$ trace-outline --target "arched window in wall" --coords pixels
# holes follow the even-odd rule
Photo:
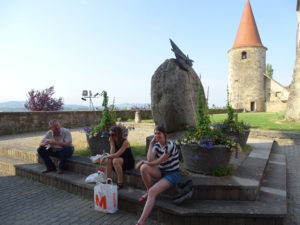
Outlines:
[[[243,51],[241,55],[241,59],[247,59],[247,52],[245,51]]]

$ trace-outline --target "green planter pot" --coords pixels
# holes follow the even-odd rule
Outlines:
[[[87,135],[87,141],[89,146],[90,152],[91,150],[91,155],[95,155],[99,154],[108,153],[110,152],[110,147],[109,140],[108,142],[109,137],[101,137],[101,135],[94,136],[90,137]]]
[[[223,145],[216,145],[212,147],[214,148],[208,149],[204,148],[196,144],[184,144],[182,145],[181,146],[181,152],[183,159],[184,167],[188,170],[192,172],[210,175],[212,174],[212,170],[216,168],[217,167],[227,167],[229,163],[231,156],[231,151]]]

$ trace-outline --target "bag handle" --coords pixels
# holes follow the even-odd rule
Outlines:
[[[107,157],[111,154],[107,153],[105,153],[101,156],[104,156],[101,158],[100,157],[99,164],[101,168],[101,159],[107,160],[108,160]],[[105,169],[105,176],[107,176],[107,171],[108,169],[106,164]]]
[[[113,182],[111,178],[107,178],[106,180],[106,184],[110,184],[113,185]]]

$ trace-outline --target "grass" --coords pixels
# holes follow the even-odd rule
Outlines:
[[[75,153],[76,155],[85,156],[90,156],[91,154],[90,150],[88,149],[90,148],[85,148],[87,149],[76,150]]]
[[[154,123],[154,120],[152,119],[149,119],[145,120],[141,120],[141,123]],[[135,120],[133,119],[128,119],[127,122],[135,122]]]
[[[131,149],[133,154],[135,155],[139,155],[144,156],[146,155],[146,150],[145,152],[146,146],[144,145],[131,145]]]
[[[270,113],[260,112],[256,112],[254,113],[240,113],[238,114],[238,118],[239,120],[251,125],[252,128],[260,129],[265,130],[272,130],[287,131],[300,132],[300,123],[297,123],[289,121],[284,121],[284,113]],[[215,114],[211,115],[211,121],[213,122],[217,122],[225,119],[227,115],[228,114]]]

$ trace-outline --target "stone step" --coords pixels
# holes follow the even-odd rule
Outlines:
[[[154,208],[151,214],[151,217],[162,223],[176,225],[183,224],[187,225],[208,224],[220,224],[225,225],[229,224],[250,225],[254,224],[275,225],[279,225],[283,224],[283,219],[287,212],[286,203],[286,173],[285,156],[277,147],[271,155],[270,160],[266,169],[264,178],[262,180],[260,195],[259,199],[255,201],[233,201],[211,200],[189,200],[180,205],[174,205],[170,198],[164,196],[158,197]],[[36,181],[56,187],[91,200],[93,199],[93,185],[84,183],[85,176],[84,175],[68,171],[64,174],[59,175],[55,173],[42,174],[40,171],[45,167],[40,164],[28,164],[26,165],[17,165],[17,175]],[[145,191],[132,187],[127,187],[120,190],[118,194],[119,200],[119,208],[139,215],[143,209],[144,203],[138,202],[138,197]]]
[[[253,201],[257,199],[261,181],[264,171],[266,167],[273,144],[273,141],[264,141],[266,142],[252,143],[253,150],[234,173],[233,176],[218,177],[199,175],[190,173],[189,176],[194,181],[194,191],[192,199],[199,200],[240,200]],[[88,158],[74,155],[68,160],[67,164],[68,170],[74,172],[82,174],[86,176],[90,174],[95,173],[100,166],[97,164],[93,164]],[[135,170],[125,171],[124,181],[125,185],[141,189],[144,189],[144,185],[140,176],[140,172]],[[58,165],[58,159],[52,158],[56,165]],[[116,177],[114,175],[112,180],[116,181]],[[188,179],[186,175],[183,175],[184,179]],[[167,192],[172,195],[174,191],[173,192]]]
[[[5,156],[0,155],[0,170],[2,175],[14,175],[16,174],[15,165],[23,164],[27,164],[29,162],[21,160],[20,160]]]
[[[37,151],[27,147],[28,146],[23,146],[19,145],[13,146],[10,144],[5,144],[4,142],[0,142],[0,154],[1,156],[5,156],[20,160],[23,160],[29,162],[34,163],[38,162],[38,156]]]

